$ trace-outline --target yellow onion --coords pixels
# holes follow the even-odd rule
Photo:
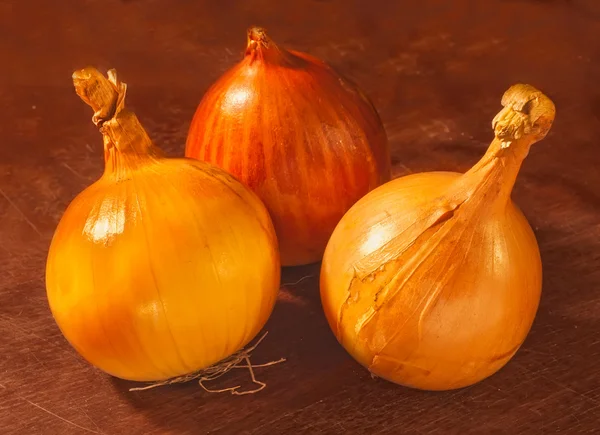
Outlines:
[[[321,61],[307,54],[280,48],[259,27],[248,30],[248,43],[245,57],[210,88],[202,100],[192,121],[186,145],[186,156],[211,162],[225,169],[255,191],[264,202],[271,214],[278,238],[283,265],[298,265],[319,261],[333,229],[345,212],[361,197],[390,178],[390,158],[387,138],[379,117],[373,105],[357,87]]]
[[[509,197],[522,162],[532,144],[546,136],[556,113],[553,103],[540,92],[528,85],[514,85],[503,95],[503,109],[493,120],[495,137],[484,157],[467,173],[434,172],[412,175],[394,180],[376,189],[356,203],[342,219],[332,235],[324,255],[320,282],[322,303],[329,323],[338,340],[353,357],[375,375],[405,386],[429,390],[445,390],[468,386],[493,374],[508,362],[524,341],[535,317],[540,298],[542,270],[539,251],[534,234],[526,219]]]
[[[110,71],[108,80],[94,68],[86,68],[73,74],[76,91],[95,111],[93,119],[104,136],[106,170],[101,178],[78,195],[67,208],[55,232],[48,255],[46,275],[47,295],[52,313],[65,338],[90,363],[116,377],[138,381],[158,381],[191,373],[216,363],[240,349],[255,337],[271,313],[279,286],[280,270],[276,238],[268,212],[257,196],[226,172],[212,165],[190,159],[168,159],[154,146],[134,114],[124,108],[125,84],[118,82],[114,71]]]

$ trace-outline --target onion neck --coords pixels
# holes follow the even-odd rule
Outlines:
[[[510,200],[512,191],[522,164],[533,141],[525,139],[519,141],[509,148],[503,148],[502,142],[495,137],[483,158],[461,177],[462,184],[468,184],[470,188],[467,193],[468,197],[478,196],[485,199],[485,205],[491,209],[496,205],[504,208]]]
[[[503,109],[497,114],[492,123],[495,137],[483,158],[458,180],[453,190],[459,202],[473,201],[478,203],[490,210],[494,210],[500,207],[506,207],[510,200],[512,190],[521,166],[529,151],[531,145],[544,138],[549,130],[555,117],[555,107],[551,100],[539,91],[531,86],[518,84],[511,87],[504,95],[502,99]]]
[[[100,129],[103,135],[104,140],[105,160],[105,175],[115,174],[118,178],[125,173],[142,165],[149,163],[162,156],[162,154],[153,144],[151,140],[134,113],[125,110],[120,112],[117,116],[104,123]]]
[[[277,46],[268,36],[264,28],[256,27],[250,27],[247,32],[247,47],[245,53],[246,58],[251,64],[257,61],[264,62],[264,63],[289,67],[303,67],[306,63],[304,60],[284,49]]]
[[[77,93],[94,111],[93,121],[103,135],[104,140],[105,172],[106,176],[114,175],[121,179],[132,169],[154,160],[163,154],[155,147],[135,114],[125,109],[124,104],[127,85],[117,80],[116,71],[112,70],[108,71],[108,79],[94,68],[89,67],[78,71],[73,74],[74,85]]]

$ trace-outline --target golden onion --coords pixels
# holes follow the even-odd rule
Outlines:
[[[338,340],[353,357],[375,375],[405,386],[429,390],[445,390],[468,386],[493,374],[508,362],[524,341],[535,317],[540,297],[542,272],[540,255],[534,234],[522,213],[511,200],[510,194],[522,162],[532,144],[544,138],[554,120],[555,108],[549,99],[531,86],[515,85],[506,92],[502,100],[503,109],[493,120],[495,137],[484,157],[466,174],[438,172],[411,175],[391,181],[368,194],[349,210],[335,229],[324,254],[321,276],[321,299],[328,321]]]
[[[164,158],[148,137],[135,115],[124,108],[125,85],[116,80],[116,72],[110,71],[108,80],[92,67],[73,74],[76,91],[95,111],[94,119],[104,137],[106,167],[102,177],[78,195],[67,208],[55,232],[48,255],[46,277],[48,301],[55,320],[68,341],[91,364],[116,377],[138,381],[159,381],[195,372],[226,358],[252,340],[266,322],[274,305],[279,285],[280,269],[276,238],[268,212],[257,196],[221,169],[195,160]]]

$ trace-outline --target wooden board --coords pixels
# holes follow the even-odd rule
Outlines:
[[[348,2],[343,0],[292,2],[264,0],[177,1],[173,0],[103,1],[62,0],[58,2],[0,0],[0,409],[0,434],[334,434],[599,433],[600,425],[600,3],[594,0],[552,1],[390,1]],[[71,198],[102,174],[102,139],[90,121],[91,112],[72,91],[71,72],[89,64],[105,70],[114,67],[129,85],[128,100],[155,141],[172,155],[181,155],[191,116],[209,84],[242,57],[248,25],[264,25],[278,43],[319,56],[358,82],[379,109],[392,145],[395,176],[426,170],[466,170],[480,157],[492,137],[491,119],[500,107],[500,96],[512,83],[527,82],[545,91],[557,104],[557,119],[547,139],[534,146],[525,163],[513,195],[536,231],[544,262],[543,299],[531,334],[514,359],[496,375],[473,387],[446,393],[419,392],[372,379],[336,342],[325,321],[318,294],[318,266],[285,270],[280,298],[266,329],[270,333],[254,355],[257,363],[285,357],[288,362],[256,372],[269,386],[257,395],[206,394],[196,383],[142,392],[128,392],[132,384],[111,378],[87,365],[63,339],[48,310],[44,285],[45,257],[55,227]],[[229,385],[248,381],[248,374],[239,370],[222,382]]]

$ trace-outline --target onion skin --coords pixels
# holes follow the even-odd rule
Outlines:
[[[257,193],[269,209],[278,237],[282,263],[287,266],[311,263],[320,260],[329,237],[341,217],[355,202],[371,190],[390,179],[390,152],[386,134],[374,106],[355,85],[318,59],[303,53],[281,49],[268,38],[262,29],[253,28],[248,31],[248,46],[244,59],[221,77],[206,93],[193,117],[186,145],[186,156],[213,163],[225,169]]]
[[[189,159],[166,159],[150,142],[133,114],[123,111],[113,118],[114,124],[104,123],[106,168],[102,177],[76,197],[66,210],[55,232],[48,255],[46,274],[47,294],[52,313],[65,338],[90,363],[113,376],[134,381],[160,381],[198,371],[227,357],[250,342],[265,324],[273,308],[279,287],[280,269],[276,236],[268,212],[258,197],[230,175],[213,165]],[[102,83],[103,76],[92,68],[76,73],[77,77],[90,81],[95,77]],[[102,110],[96,107],[95,120],[99,123],[98,117]]]
[[[357,361],[376,375],[401,385],[427,390],[449,390],[471,385],[495,373],[509,361],[524,341],[535,318],[541,294],[542,268],[539,250],[534,234],[526,219],[510,198],[510,193],[522,161],[532,144],[545,136],[554,118],[554,106],[548,98],[530,86],[516,85],[504,94],[503,103],[506,107],[494,120],[496,136],[484,158],[465,174],[442,172],[416,174],[394,180],[372,191],[353,206],[336,227],[325,251],[321,274],[321,295],[323,307],[330,326],[338,340]]]

